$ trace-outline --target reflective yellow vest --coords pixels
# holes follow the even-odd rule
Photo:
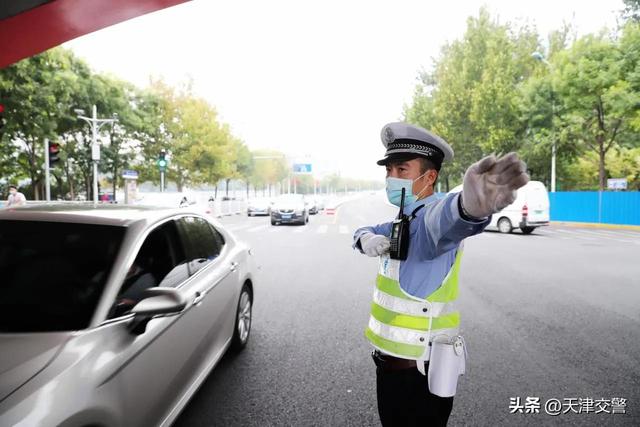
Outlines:
[[[453,337],[459,334],[460,315],[453,305],[458,295],[458,279],[462,254],[462,244],[458,249],[454,263],[439,288],[425,299],[410,295],[401,289],[399,281],[400,260],[391,260],[388,255],[381,257],[369,322],[364,334],[373,346],[384,353],[405,359],[420,360],[429,360],[429,343],[437,336],[442,334]]]

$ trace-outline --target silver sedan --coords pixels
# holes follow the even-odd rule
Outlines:
[[[169,426],[228,348],[241,350],[249,338],[254,291],[254,269],[251,251],[216,222],[195,211],[108,206],[95,208],[90,205],[41,205],[0,211],[0,426]]]

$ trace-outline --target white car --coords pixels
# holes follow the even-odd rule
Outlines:
[[[525,234],[529,234],[533,232],[535,228],[549,225],[550,215],[550,204],[547,190],[543,183],[539,181],[529,181],[526,185],[517,190],[517,197],[515,201],[501,211],[493,215],[490,224],[486,227],[496,229],[503,233],[511,233],[514,229],[519,228]],[[448,193],[454,193],[462,191],[462,185],[458,185]]]
[[[0,422],[0,426],[169,426],[229,347],[241,350],[248,342],[254,293],[253,257],[248,247],[236,239],[218,223],[188,208],[169,209],[77,203],[73,204],[44,204],[0,211]]]
[[[261,215],[270,216],[272,202],[267,198],[256,198],[252,199],[248,202],[247,209],[247,216],[252,216]]]

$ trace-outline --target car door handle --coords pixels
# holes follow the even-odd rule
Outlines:
[[[237,268],[238,264],[238,262],[235,262],[235,261],[231,263],[230,270],[231,272],[235,272]]]
[[[195,297],[193,303],[193,305],[196,305],[200,303],[204,298],[206,294],[198,291],[198,292],[195,293]]]

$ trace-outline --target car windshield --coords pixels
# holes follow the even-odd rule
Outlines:
[[[123,238],[125,227],[86,224],[31,221],[14,221],[2,220],[0,224],[0,332],[42,332],[84,329],[88,326]]]

